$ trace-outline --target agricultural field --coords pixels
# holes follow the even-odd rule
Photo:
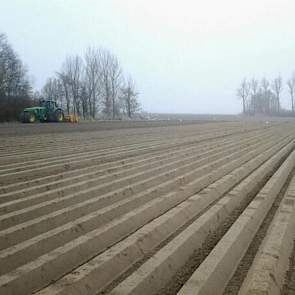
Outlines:
[[[0,295],[36,294],[41,295],[73,295],[88,294],[134,295],[173,294],[184,295],[199,294],[206,295],[295,294],[295,253],[293,243],[295,235],[295,120],[274,120],[202,122],[159,121],[149,122],[62,124],[21,125],[17,124],[2,124],[0,130]]]

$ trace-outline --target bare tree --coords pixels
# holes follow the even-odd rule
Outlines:
[[[261,83],[261,99],[260,99],[262,106],[263,112],[269,114],[271,110],[271,101],[270,88],[270,84],[269,82],[266,78],[262,78]]]
[[[101,75],[102,75],[100,67],[100,50],[98,49],[89,47],[86,52],[85,57],[85,86],[86,88],[84,94],[88,96],[88,104],[90,115],[95,118],[97,111],[99,101],[99,97],[101,92],[100,81],[101,83]]]
[[[85,84],[82,84],[81,87],[80,98],[82,106],[82,111],[83,117],[85,120],[88,113],[88,108],[89,108],[91,104],[88,104],[88,95],[87,93]]]
[[[64,101],[68,113],[83,114],[84,119],[88,116],[96,117],[97,112],[101,110],[105,114],[107,118],[115,119],[122,111],[126,111],[129,118],[140,107],[137,98],[138,93],[135,90],[134,82],[130,76],[124,85],[124,78],[122,69],[117,56],[106,49],[89,47],[84,56],[84,60],[79,56],[75,56],[67,57],[62,66],[60,72],[57,72],[55,76],[48,78],[42,89],[42,96],[56,101],[63,107]],[[33,94],[31,90],[26,68],[8,43],[5,35],[0,33],[0,119],[8,114],[7,109],[10,108],[14,111],[13,116],[16,117],[20,109],[16,110],[17,103],[16,98],[22,96],[26,98],[25,105],[29,105],[28,100],[33,104],[35,99],[41,98],[41,94]],[[6,107],[10,104],[12,107]],[[120,102],[124,102],[121,106]]]
[[[68,78],[65,72],[58,72],[57,75],[59,78],[60,83],[61,87],[61,92],[62,92],[66,102],[66,105],[67,113],[70,114],[71,100],[69,92],[70,92],[69,87],[69,85]]]
[[[78,114],[82,114],[85,119],[88,116],[95,118],[98,111],[101,110],[107,118],[115,119],[126,105],[120,105],[121,99],[121,93],[122,89],[126,90],[123,86],[124,79],[121,67],[117,57],[108,50],[101,48],[93,48],[89,47],[84,56],[84,61],[79,56],[67,57],[63,64],[60,72],[56,73],[58,77],[49,79],[43,88],[43,94],[53,99],[59,99],[61,103],[65,100],[68,114],[71,111]],[[132,79],[130,79],[128,96],[131,104],[128,108],[127,112],[130,117],[139,106],[137,99],[137,94],[134,89],[134,82],[131,83]]]
[[[256,111],[256,98],[258,91],[259,83],[257,79],[253,78],[252,78],[250,82],[250,91],[251,97],[249,109],[255,113]]]
[[[121,67],[118,60],[116,56],[109,51],[101,48],[100,53],[100,62],[101,76],[102,94],[103,112],[110,118],[115,119],[115,118],[119,111],[118,99],[121,86],[122,82],[122,72]]]
[[[269,89],[270,84],[268,80],[265,78],[264,77],[261,81],[261,86],[264,93],[267,93]]]
[[[60,91],[59,87],[60,81],[56,78],[48,78],[45,85],[43,87],[41,92],[43,96],[45,99],[49,99],[57,101],[60,99]]]
[[[109,117],[111,113],[111,98],[110,91],[111,93],[110,87],[109,70],[110,58],[110,54],[107,50],[103,49],[101,49],[99,53],[99,58],[101,73],[101,81],[102,97],[103,113],[105,113],[107,117]]]
[[[276,99],[276,105],[277,103],[276,110],[278,114],[280,111],[280,97],[282,90],[283,85],[282,84],[282,80],[281,76],[278,76],[278,77],[274,79],[272,85],[272,89],[274,92]]]
[[[0,34],[0,96],[2,97],[7,96],[5,97],[29,96],[31,93],[31,88],[29,80],[27,74],[27,70],[18,56],[8,42],[6,37],[4,34]]]
[[[287,84],[291,100],[292,112],[294,116],[294,102],[295,86],[295,73],[293,73],[291,78],[287,81]]]
[[[63,66],[63,72],[66,78],[66,81],[69,86],[70,91],[71,93],[73,105],[73,110],[74,114],[79,114],[80,112],[80,102],[79,97],[80,99],[81,84],[81,80],[83,72],[83,63],[82,59],[78,56],[73,56],[75,57],[68,57],[65,62]]]
[[[140,109],[140,105],[138,101],[138,92],[136,92],[135,87],[135,83],[131,76],[130,75],[121,90],[122,94],[121,97],[123,110],[126,111],[128,117],[131,118],[134,113]]]
[[[241,100],[242,98],[243,108],[243,114],[246,114],[246,109],[247,101],[250,91],[250,85],[245,78],[244,78],[240,85],[240,86],[237,90],[237,95]]]
[[[19,114],[22,110],[25,107],[33,104],[33,100],[31,99],[32,91],[31,85],[27,72],[27,68],[23,64],[21,60],[15,52],[9,43],[5,35],[0,33],[0,121],[5,121],[14,120],[18,118]]]
[[[118,60],[116,56],[112,55],[111,54],[110,63],[109,73],[110,75],[111,97],[112,105],[112,119],[115,119],[116,115],[119,113],[118,102],[118,97],[119,93],[122,83],[122,71]]]

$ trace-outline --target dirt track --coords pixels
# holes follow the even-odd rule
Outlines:
[[[215,295],[220,294],[294,294],[294,278],[289,270],[289,265],[294,269],[295,206],[295,121],[280,120],[269,122],[204,122],[196,124],[189,122],[168,122],[124,124],[118,130],[116,123],[73,125],[62,124],[58,126],[51,124],[39,126],[1,125],[0,133],[0,294],[7,295],[31,294],[46,295],[110,294],[114,295],[137,294],[141,295],[164,294],[188,295],[193,294]]]

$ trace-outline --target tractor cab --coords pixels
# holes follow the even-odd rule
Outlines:
[[[51,111],[55,111],[58,107],[56,101],[50,100],[40,100],[40,107],[43,107],[47,110]]]

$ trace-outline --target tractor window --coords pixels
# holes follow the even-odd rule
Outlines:
[[[57,105],[55,101],[51,101],[51,107],[54,111],[57,107]]]
[[[42,100],[41,100],[39,104],[41,107],[46,107],[46,101]]]
[[[57,107],[57,103],[54,101],[46,101],[42,100],[44,101],[40,101],[40,106],[44,107],[49,110],[55,110]]]
[[[55,109],[55,102],[53,101],[48,101],[47,104],[47,108],[53,110]]]

